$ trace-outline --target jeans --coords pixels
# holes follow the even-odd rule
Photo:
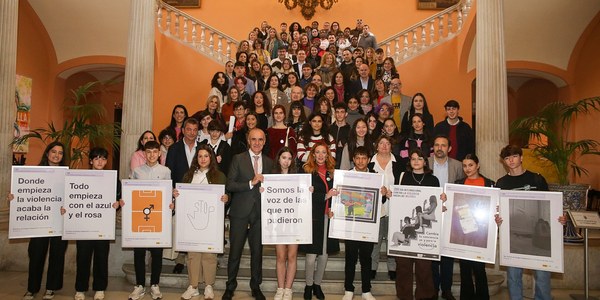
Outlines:
[[[547,271],[543,271],[535,270],[535,293],[534,300],[551,300],[551,284],[550,277],[551,273]],[[522,283],[522,277],[523,269],[515,267],[508,267],[507,271],[509,295],[511,300],[519,300],[523,298],[522,295],[523,286]]]

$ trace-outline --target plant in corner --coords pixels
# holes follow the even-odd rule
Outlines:
[[[571,122],[580,115],[587,115],[595,112],[600,112],[600,97],[593,97],[580,100],[570,104],[559,101],[549,103],[534,115],[517,119],[511,123],[510,134],[526,139],[533,138],[536,142],[528,146],[533,146],[533,152],[537,157],[551,162],[558,175],[560,185],[569,185],[569,174],[579,177],[583,174],[588,174],[588,170],[577,163],[580,157],[587,155],[600,155],[600,142],[592,139],[570,140],[569,134],[571,129]]]
[[[30,139],[38,139],[46,143],[51,142],[56,140],[62,142],[67,150],[64,154],[66,161],[70,163],[71,168],[77,168],[86,158],[91,146],[102,146],[118,148],[120,140],[118,136],[121,131],[120,123],[109,123],[105,122],[106,109],[99,103],[93,103],[88,101],[88,96],[103,92],[111,81],[107,82],[96,81],[87,83],[71,90],[69,95],[66,97],[64,106],[65,114],[65,120],[60,129],[52,120],[48,123],[46,128],[39,128],[32,130],[27,134],[13,140],[12,144],[19,145]]]
[[[558,184],[550,184],[550,190],[563,192],[563,210],[569,210],[585,209],[587,191],[590,185],[582,185],[570,184],[569,178],[571,174],[575,178],[588,173],[587,169],[578,163],[579,158],[588,155],[600,155],[600,142],[593,139],[570,140],[571,122],[579,116],[600,112],[600,97],[592,97],[569,103],[559,101],[549,103],[534,115],[520,118],[512,122],[510,130],[511,134],[516,137],[534,140],[530,145],[536,158],[550,162],[555,169],[558,177]],[[569,220],[563,236],[565,242],[580,242],[582,239]]]

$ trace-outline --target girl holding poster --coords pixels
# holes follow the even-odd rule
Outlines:
[[[278,288],[274,297],[274,300],[292,300],[292,287],[297,268],[297,260],[298,244],[291,244],[287,245],[283,244],[281,245],[275,245],[276,251],[276,268]],[[290,148],[285,146],[279,150],[275,158],[275,162],[273,174],[293,174],[298,172],[295,164],[294,154]]]
[[[460,299],[479,299],[484,300],[489,299],[488,283],[485,268],[485,263],[461,259],[460,262],[460,274],[461,280]],[[491,187],[495,185],[495,182],[483,176],[479,172],[479,158],[474,154],[467,154],[462,162],[463,170],[465,172],[466,178],[457,181],[456,183],[475,186],[487,187]],[[473,284],[473,275],[475,280],[475,287]]]
[[[306,253],[305,264],[305,278],[306,284],[304,292],[304,299],[311,299],[313,294],[319,299],[324,299],[325,297],[320,285],[322,281],[326,266],[329,253],[334,253],[339,251],[339,240],[328,238],[328,221],[329,199],[338,194],[337,190],[333,188],[333,174],[335,166],[335,160],[331,153],[329,145],[324,142],[320,141],[315,143],[308,155],[306,164],[304,166],[304,172],[312,175],[311,183],[313,187],[312,196],[312,219],[313,223],[312,232],[313,241],[312,244],[303,244],[299,246],[299,251]],[[315,270],[315,263],[318,265]]]
[[[214,299],[214,294],[213,287],[216,279],[217,265],[217,254],[213,253],[188,252],[187,259],[189,286],[185,292],[181,296],[182,299],[190,299],[199,295],[198,284],[203,282],[206,284],[204,292],[204,299]],[[182,183],[207,184],[226,184],[226,175],[219,170],[215,155],[210,146],[206,144],[200,144],[189,169],[183,177]],[[227,194],[223,194],[221,198],[222,202],[226,203],[229,199]],[[179,193],[174,189],[174,196],[178,197]]]
[[[432,269],[430,260],[401,257],[396,257],[396,272],[405,276],[396,276],[396,294],[399,299],[413,299],[413,264],[416,277],[416,282],[415,299],[430,299],[434,297],[436,293],[433,286],[433,280]],[[410,151],[410,159],[408,169],[401,177],[400,185],[440,187],[439,180],[433,174],[431,170],[427,165],[427,158],[421,150],[417,148]]]
[[[61,236],[43,237],[31,238],[28,247],[29,264],[28,283],[27,291],[22,300],[32,300],[40,290],[43,273],[46,257],[48,255],[49,264],[48,266],[46,284],[46,291],[42,299],[54,299],[55,291],[62,289],[63,282],[64,264],[65,254],[68,242],[62,240]],[[62,143],[56,141],[49,144],[45,149],[40,162],[38,166],[67,166],[64,156],[64,147]],[[13,200],[13,195],[9,194],[9,200]]]

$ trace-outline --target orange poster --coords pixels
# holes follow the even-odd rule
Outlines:
[[[132,232],[147,232],[158,233],[162,232],[162,211],[163,209],[162,204],[163,198],[162,191],[156,190],[134,190],[132,193]]]

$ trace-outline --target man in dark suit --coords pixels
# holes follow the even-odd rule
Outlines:
[[[369,93],[372,89],[374,84],[374,80],[371,77],[369,72],[370,72],[369,66],[366,64],[361,64],[358,69],[359,77],[356,81],[351,81],[350,86],[350,90],[352,94],[352,95],[356,95],[361,89],[365,89],[369,91]]]
[[[199,124],[196,118],[189,118],[184,121],[182,132],[183,132],[183,138],[179,141],[171,146],[168,151],[165,164],[171,171],[171,176],[173,187],[175,187],[176,183],[181,183],[184,175],[188,170],[190,166],[198,145],[197,140]],[[186,257],[185,252],[180,252],[175,259],[175,266],[172,273],[181,274],[184,268]]]
[[[265,134],[261,129],[255,128],[248,132],[249,151],[238,154],[233,157],[227,178],[226,191],[233,194],[229,211],[230,225],[230,250],[227,269],[228,275],[225,292],[222,298],[224,300],[231,300],[237,285],[237,275],[244,244],[247,237],[251,255],[251,276],[250,285],[252,292],[252,296],[259,300],[264,300],[265,296],[259,288],[262,281],[262,257],[261,224],[260,183],[264,180],[263,173],[270,173],[273,167],[273,161],[262,151],[266,140]]]
[[[184,122],[182,131],[184,136],[182,140],[179,141],[170,147],[167,153],[166,161],[166,165],[171,171],[171,176],[174,187],[176,183],[180,183],[184,175],[188,170],[196,151],[198,145],[197,140],[199,124],[195,118],[189,118]]]
[[[307,64],[306,60],[307,54],[306,56],[306,51],[303,49],[301,49],[297,51],[297,62],[293,64],[294,72],[300,76],[302,75],[302,69],[305,64]]]

